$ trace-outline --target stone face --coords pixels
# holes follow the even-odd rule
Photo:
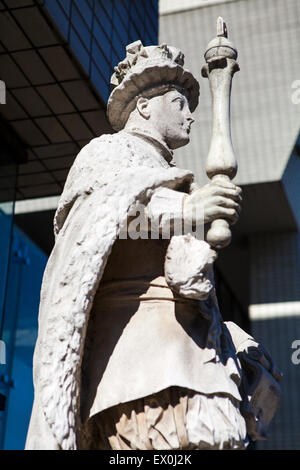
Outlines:
[[[145,48],[136,43],[127,47],[132,60],[119,67],[110,101],[111,119],[123,128],[115,134],[102,136],[91,141],[78,155],[70,171],[57,210],[54,223],[56,242],[44,273],[39,316],[39,333],[34,358],[35,399],[26,444],[26,449],[141,449],[246,448],[246,431],[256,438],[262,438],[278,403],[278,393],[268,393],[266,384],[273,382],[274,390],[279,377],[265,351],[246,333],[233,324],[222,321],[216,298],[212,267],[217,254],[206,241],[184,232],[184,227],[201,225],[225,217],[231,222],[237,221],[241,191],[230,182],[219,184],[213,181],[203,188],[198,188],[190,171],[176,168],[173,161],[173,150],[188,143],[192,120],[190,108],[198,89],[194,78],[184,70],[181,52],[168,46]],[[161,81],[156,78],[149,93],[150,82],[142,78],[150,66],[157,71],[163,62]],[[258,380],[247,381],[247,370],[257,370]],[[121,121],[114,113],[118,112],[121,97],[131,105],[124,103]],[[181,430],[175,437],[174,427]]]

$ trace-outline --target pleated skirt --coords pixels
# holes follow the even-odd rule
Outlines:
[[[221,394],[213,395],[206,395],[180,387],[171,387],[147,397],[113,407],[95,415],[89,420],[87,425],[85,447],[90,449],[101,450],[189,450],[245,449],[247,445],[245,422],[239,411],[239,401],[229,396]]]

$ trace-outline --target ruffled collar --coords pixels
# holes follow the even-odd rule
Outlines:
[[[155,146],[156,149],[160,154],[168,163],[172,167],[176,166],[175,162],[173,159],[173,152],[162,139],[158,135],[153,133],[148,130],[135,127],[131,127],[123,131],[133,135],[139,137]]]

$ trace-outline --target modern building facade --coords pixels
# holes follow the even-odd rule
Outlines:
[[[110,92],[110,79],[115,65],[124,58],[126,45],[138,39],[146,45],[156,44],[158,40],[158,0],[44,0],[2,0],[0,4],[0,74],[1,86],[5,85],[5,104],[0,104],[0,130],[1,138],[0,163],[0,345],[5,344],[6,363],[0,365],[0,449],[23,449],[33,400],[32,369],[32,356],[37,333],[37,322],[40,286],[45,265],[53,244],[53,231],[52,222],[57,200],[62,191],[68,171],[80,149],[94,137],[112,131],[106,118],[106,102]]]
[[[252,334],[268,348],[273,358],[284,374],[282,382],[283,398],[280,409],[272,425],[269,440],[255,445],[259,449],[300,449],[300,406],[298,396],[300,385],[300,369],[298,349],[300,345],[300,239],[299,235],[300,217],[300,57],[299,53],[300,33],[300,4],[298,0],[160,0],[160,41],[175,45],[183,50],[186,56],[186,65],[200,81],[200,103],[195,115],[190,145],[178,151],[176,157],[177,165],[193,170],[200,184],[205,184],[208,180],[205,173],[205,159],[208,153],[211,133],[211,101],[208,80],[201,77],[201,71],[208,42],[216,35],[216,20],[220,15],[226,20],[230,38],[239,50],[240,72],[234,75],[232,91],[232,137],[239,164],[239,170],[234,182],[243,188],[243,209],[239,222],[233,229],[233,244],[219,253],[218,267],[241,304],[248,312]]]

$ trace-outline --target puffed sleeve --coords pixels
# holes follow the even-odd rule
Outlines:
[[[183,217],[183,206],[184,200],[187,196],[185,193],[167,188],[163,187],[159,187],[153,194],[150,201],[145,209],[146,216],[151,223],[152,228],[158,230],[160,234],[168,230],[169,226],[173,232],[175,224],[181,230]]]

